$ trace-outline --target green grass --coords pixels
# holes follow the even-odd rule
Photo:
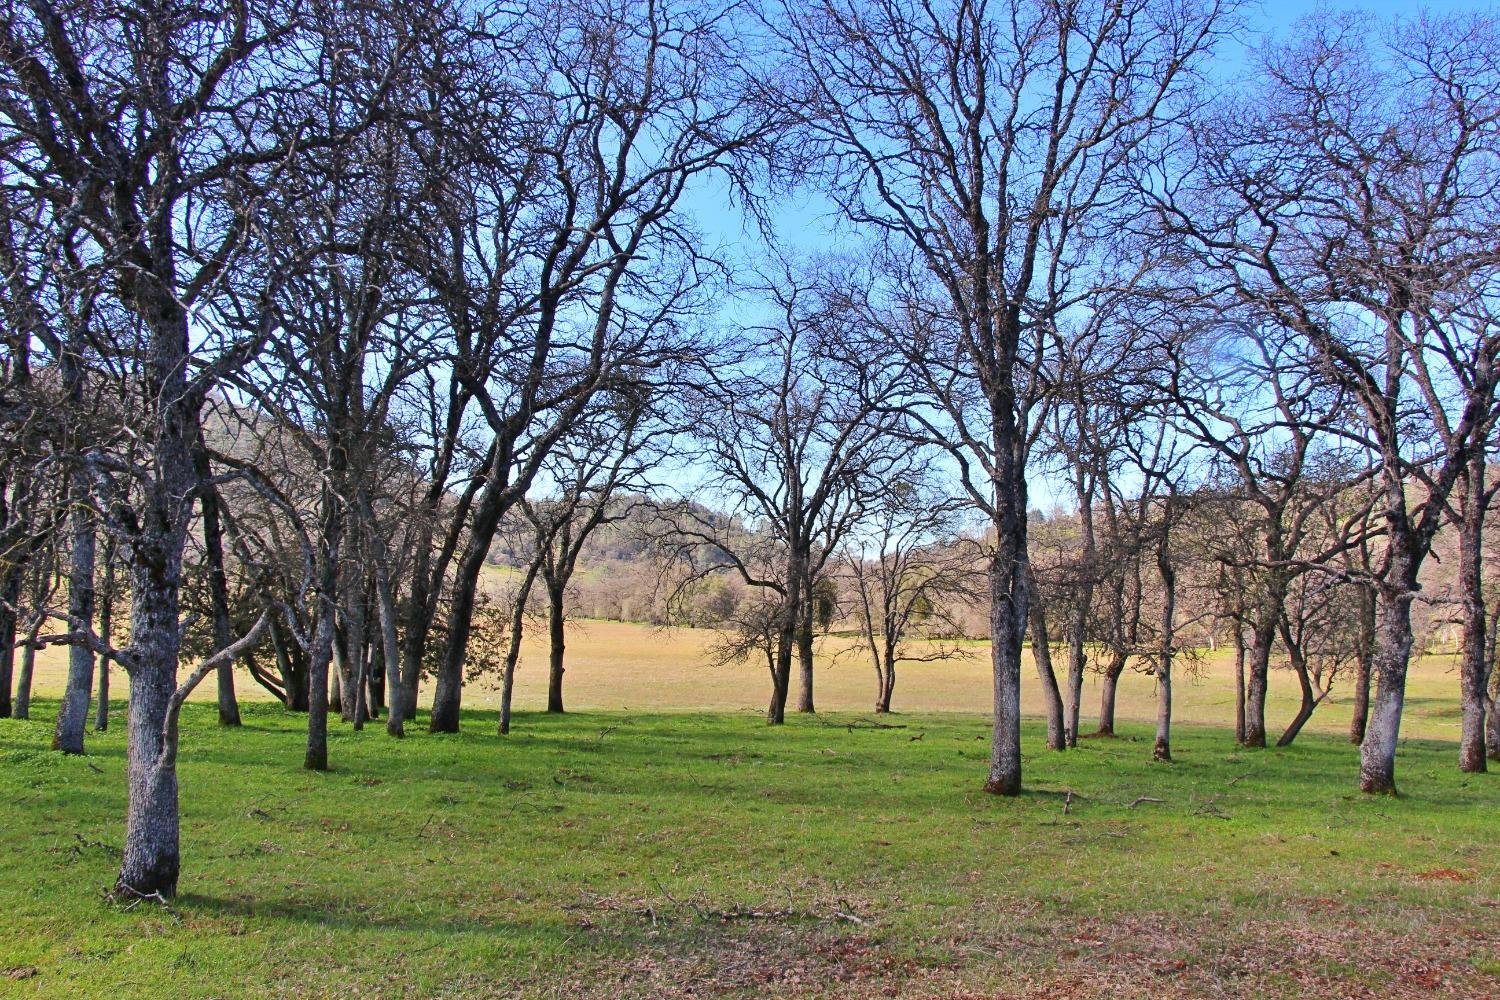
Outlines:
[[[1112,996],[1499,994],[1500,775],[1460,776],[1452,744],[1409,740],[1400,751],[1401,798],[1366,798],[1353,791],[1358,755],[1345,741],[1310,733],[1287,751],[1236,752],[1224,730],[1180,729],[1172,765],[1152,764],[1146,728],[1054,755],[1028,725],[1025,796],[1006,801],[981,794],[989,737],[985,719],[958,715],[894,716],[895,729],[868,728],[855,714],[796,719],[772,731],[754,714],[521,714],[512,737],[496,737],[492,712],[466,715],[463,735],[390,741],[378,726],[357,735],[340,726],[331,739],[332,772],[303,772],[301,720],[267,704],[246,704],[243,730],[218,730],[207,706],[189,705],[182,734],[183,875],[174,914],[146,904],[127,913],[105,901],[124,827],[124,725],[91,738],[88,758],[65,758],[47,750],[55,704],[42,703],[35,722],[0,721],[0,996],[675,996],[896,996],[1035,995]]]

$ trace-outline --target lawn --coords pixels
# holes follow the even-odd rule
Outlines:
[[[360,734],[336,727],[329,774],[301,771],[302,721],[265,702],[248,703],[242,731],[219,730],[207,705],[189,705],[183,730],[183,879],[172,912],[147,904],[126,912],[102,899],[116,865],[124,808],[124,727],[91,737],[88,758],[65,758],[47,750],[56,702],[42,701],[32,722],[0,719],[0,994],[22,996],[370,996],[675,997],[1500,996],[1500,775],[1460,776],[1451,742],[1423,736],[1402,745],[1400,798],[1368,799],[1353,791],[1357,759],[1347,741],[1314,731],[1286,751],[1237,752],[1223,727],[1180,726],[1172,766],[1149,763],[1149,729],[1140,723],[1062,755],[1045,751],[1037,724],[1026,729],[1027,795],[1006,801],[981,794],[989,727],[980,714],[900,713],[879,727],[857,712],[798,718],[772,731],[752,711],[522,713],[510,738],[495,736],[493,712],[470,711],[462,735],[390,741],[377,726]]]

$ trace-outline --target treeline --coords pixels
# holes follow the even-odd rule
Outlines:
[[[1065,750],[1079,738],[1083,670],[1105,675],[1099,729],[1113,730],[1113,687],[1127,668],[1148,670],[1160,695],[1155,755],[1171,759],[1172,683],[1206,635],[1240,649],[1240,741],[1266,744],[1265,694],[1272,655],[1285,656],[1304,695],[1289,741],[1342,673],[1354,677],[1362,790],[1392,793],[1415,605],[1440,531],[1456,537],[1449,608],[1461,638],[1462,768],[1484,769],[1486,720],[1495,753],[1495,602],[1486,591],[1484,518],[1493,498],[1500,268],[1500,63],[1493,18],[1425,17],[1382,28],[1324,18],[1264,46],[1233,81],[1209,73],[1238,20],[1217,0],[916,4],[892,0],[737,5],[539,0],[501,8],[448,0],[379,5],[301,0],[205,3],[9,2],[0,21],[0,266],[5,284],[0,535],[0,714],[27,698],[36,649],[65,644],[70,659],[56,748],[82,753],[92,697],[105,724],[111,668],[129,675],[129,811],[117,894],[171,896],[178,880],[177,716],[195,686],[215,676],[221,723],[238,723],[234,663],[307,721],[306,767],[327,769],[330,715],[404,736],[428,681],[431,732],[457,732],[466,679],[485,669],[503,678],[502,732],[528,601],[543,595],[552,654],[549,708],[562,710],[568,597],[587,549],[610,532],[649,557],[653,614],[718,626],[716,657],[765,663],[771,724],[814,707],[814,642],[838,622],[862,635],[888,710],[901,664],[950,653],[962,608],[983,608],[995,686],[988,791],[1021,791],[1020,672],[1029,640],[1044,682],[1050,746]],[[828,205],[843,252],[803,258],[774,240],[790,198]],[[731,201],[761,250],[741,253],[689,211],[711,197]],[[1073,515],[1033,524],[1030,487],[1045,475]]]

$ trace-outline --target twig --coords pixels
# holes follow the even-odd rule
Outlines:
[[[1140,804],[1148,802],[1153,803],[1165,803],[1164,799],[1143,795],[1138,797],[1133,801],[1127,805],[1127,808],[1133,808]]]
[[[1066,793],[1063,812],[1063,815],[1069,815],[1071,810],[1071,803],[1073,799],[1074,793],[1072,789],[1068,789]]]
[[[131,894],[134,898],[122,907],[122,912],[129,912],[147,900],[156,902],[174,921],[180,924],[182,920],[180,915],[170,904],[160,891],[145,893],[126,883],[120,882],[110,894],[112,898],[115,892],[122,889]]]

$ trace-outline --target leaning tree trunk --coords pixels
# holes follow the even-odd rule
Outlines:
[[[429,728],[432,733],[457,733],[459,729],[462,696],[463,674],[480,575],[500,520],[513,501],[501,477],[505,455],[496,449],[487,472],[488,479],[476,507],[468,539],[458,563],[450,601],[448,642],[436,676]]]
[[[1321,699],[1314,690],[1307,664],[1300,644],[1294,641],[1284,620],[1280,627],[1283,643],[1287,650],[1288,658],[1299,683],[1301,701],[1298,712],[1276,743],[1277,748],[1283,748],[1292,744],[1315,710]]]
[[[96,542],[95,523],[85,491],[87,487],[79,473],[71,497],[73,507],[70,517],[72,538],[68,581],[70,630],[91,631],[94,625]],[[66,686],[56,723],[52,748],[69,754],[82,754],[92,692],[95,661],[95,651],[87,642],[75,641],[69,647],[69,663]]]
[[[1039,601],[1033,595],[1030,611],[1031,640],[1033,657],[1042,687],[1047,717],[1047,749],[1062,751],[1067,747],[1064,717],[1064,705],[1052,661],[1050,642],[1044,611]]]
[[[507,650],[503,671],[501,705],[498,731],[500,735],[506,735],[510,732],[515,673],[518,665],[523,634],[526,605],[540,567],[540,562],[534,559],[528,566],[527,571],[519,588],[512,609]]]
[[[1377,624],[1372,666],[1376,687],[1367,732],[1361,747],[1360,785],[1361,791],[1374,794],[1396,794],[1395,760],[1404,703],[1405,683],[1413,641],[1411,606],[1416,590],[1419,566],[1418,543],[1409,529],[1389,524],[1387,540],[1387,577],[1380,583],[1377,595]]]
[[[547,585],[549,605],[548,615],[549,631],[549,675],[547,712],[564,713],[563,694],[563,684],[566,641],[565,618],[565,588],[561,580],[549,580]]]

